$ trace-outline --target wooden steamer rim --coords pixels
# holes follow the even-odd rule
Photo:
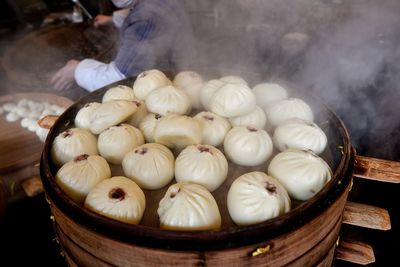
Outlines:
[[[185,232],[163,230],[159,228],[142,225],[131,225],[109,219],[101,215],[97,214],[74,202],[66,195],[56,183],[54,178],[55,170],[50,158],[50,150],[52,142],[57,135],[69,127],[78,110],[86,103],[96,101],[101,102],[101,98],[107,89],[120,84],[132,85],[136,77],[132,77],[106,86],[82,98],[62,114],[50,131],[41,158],[40,171],[43,184],[50,203],[75,222],[87,229],[112,239],[134,245],[171,250],[188,251],[206,251],[233,248],[259,243],[288,233],[306,224],[319,216],[339,199],[346,195],[352,178],[355,153],[350,141],[349,135],[342,121],[318,98],[311,96],[315,101],[309,103],[316,103],[326,111],[329,122],[336,134],[337,143],[331,144],[330,148],[337,159],[337,167],[333,171],[332,178],[319,193],[309,200],[294,208],[288,213],[261,223],[243,227],[231,226],[219,231]],[[338,215],[339,220],[342,215]]]

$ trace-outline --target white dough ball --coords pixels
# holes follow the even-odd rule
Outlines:
[[[97,145],[97,138],[91,132],[86,129],[78,128],[71,128],[56,136],[56,137],[53,141],[51,148],[51,158],[54,164],[59,167],[66,163],[70,161],[77,156],[82,155],[80,154],[96,155],[98,154]]]
[[[308,200],[318,193],[331,178],[332,174],[330,167],[324,160],[311,151],[307,151],[294,149],[288,149],[278,154],[272,159],[268,168],[268,174],[278,179],[287,190],[290,196],[295,199],[302,200]]]
[[[148,113],[139,124],[139,128],[142,132],[144,136],[147,143],[151,143],[154,142],[154,130],[159,121],[163,118],[163,116],[158,114],[150,113]]]
[[[16,112],[12,111],[13,112],[9,112],[6,116],[6,120],[10,122],[14,122],[20,119],[20,117]]]
[[[238,225],[242,226],[256,224],[276,217],[290,211],[291,201],[285,188],[281,185],[279,181],[263,172],[254,171],[244,174],[236,179],[234,181],[229,189],[227,196],[227,206],[231,219]]]
[[[176,159],[175,164],[175,178],[177,182],[192,182],[204,186],[211,192],[215,190],[226,180],[228,172],[228,163],[223,153],[212,145],[191,145],[183,149]]]
[[[181,71],[175,76],[173,80],[173,84],[176,88],[183,89],[189,85],[201,83],[201,84],[204,82],[202,76],[198,73],[194,71]]]
[[[136,99],[131,101],[137,106],[137,110],[136,111],[132,116],[130,116],[126,122],[136,127],[139,127],[140,124],[143,119],[148,115],[148,111],[146,106],[144,102],[142,100]]]
[[[131,101],[136,99],[132,88],[128,86],[122,85],[118,85],[116,86],[108,89],[105,93],[102,98],[102,103],[117,100],[126,100]]]
[[[155,142],[165,145],[172,149],[176,148],[176,149],[180,150],[184,148],[189,145],[201,143],[202,139],[202,135],[201,128],[198,122],[194,119],[190,117],[183,115],[168,115],[160,120],[156,126],[154,130],[154,138]]]
[[[27,117],[34,120],[38,120],[45,116],[44,114],[42,117],[42,113],[38,111],[33,111],[29,113]],[[49,115],[51,114],[46,114]]]
[[[19,117],[24,118],[25,118],[29,116],[30,110],[28,108],[24,107],[17,107],[16,109],[16,113],[17,113]]]
[[[149,93],[145,101],[148,111],[153,113],[160,114],[164,116],[171,114],[186,114],[190,112],[191,108],[191,103],[189,98],[185,91],[176,88],[172,86],[161,87],[156,89]]]
[[[111,177],[111,171],[109,166],[105,159],[100,156],[83,154],[76,157],[62,166],[57,172],[55,179],[56,182],[66,194],[78,203],[83,203],[90,190],[98,183],[104,179]]]
[[[15,103],[8,102],[10,103],[5,103],[3,106],[4,111],[8,112],[12,112],[16,107],[17,109],[17,105],[13,104]]]
[[[40,140],[41,142],[45,142],[46,139],[50,129],[42,128],[43,127],[38,127],[36,130],[36,134]]]
[[[240,116],[248,113],[255,109],[256,105],[256,100],[254,95],[249,87],[245,85],[238,83],[228,83],[219,88],[213,95],[210,100],[209,107],[211,111],[221,116],[226,117],[231,117]]]
[[[188,85],[181,90],[185,91],[189,98],[191,103],[192,108],[195,109],[199,110],[203,109],[203,106],[201,102],[200,96],[200,92],[204,86],[204,83],[195,83],[197,84],[192,84]]]
[[[212,145],[216,147],[221,145],[223,143],[226,133],[231,129],[231,125],[227,119],[220,116],[211,112],[204,111],[195,115],[193,118],[198,121],[202,130],[202,143]]]
[[[41,113],[40,117],[43,117],[49,115],[53,115],[54,113],[50,108],[46,108],[42,110]]]
[[[224,85],[227,84],[224,82],[216,79],[206,82],[204,85],[200,90],[199,94],[201,103],[204,108],[209,111],[210,109],[209,104],[212,97],[215,92]]]
[[[313,112],[311,108],[307,103],[302,100],[298,98],[290,98],[280,101],[276,102],[266,110],[267,119],[270,124],[274,126],[277,126],[285,121],[289,119],[295,118],[299,118],[308,121],[312,122],[314,120],[314,116]]]
[[[90,129],[91,119],[92,114],[95,112],[95,111],[101,104],[97,102],[91,102],[86,104],[81,108],[79,110],[75,117],[74,121],[75,125],[77,128],[81,128]]]
[[[228,75],[220,78],[221,81],[225,83],[240,84],[247,86],[248,86],[248,83],[242,78],[238,76],[232,75]]]
[[[184,90],[190,98],[191,104],[194,109],[202,109],[203,107],[200,98],[200,91],[204,85],[204,81],[201,75],[196,72],[192,71],[182,71],[176,75],[173,81],[173,84],[176,88]]]
[[[288,98],[288,91],[282,86],[276,83],[260,83],[253,87],[252,90],[256,98],[257,105],[261,107],[261,108],[265,110],[275,102],[283,100]]]
[[[122,165],[125,175],[137,183],[141,188],[153,190],[161,188],[168,184],[174,178],[174,157],[171,151],[166,147],[160,144],[154,143],[148,143],[137,147],[125,155]]]
[[[257,106],[256,106],[254,110],[249,113],[240,116],[234,117],[229,118],[229,122],[230,122],[232,126],[248,126],[262,129],[265,127],[267,122],[265,112],[264,110]]]
[[[88,194],[84,203],[85,207],[95,212],[115,220],[134,225],[139,224],[143,216],[146,205],[146,201],[144,193],[136,183],[126,177],[120,176],[116,176],[109,179],[105,179],[97,184]]]
[[[294,148],[304,150],[311,150],[318,155],[322,153],[325,149],[327,145],[327,136],[319,126],[312,122],[307,121],[299,119],[291,119],[277,126],[274,132],[273,137],[273,143],[280,151],[284,151],[288,148]]]
[[[98,107],[95,110],[91,115],[90,120],[90,131],[95,134],[99,134],[106,129],[112,126],[117,125],[126,120],[132,115],[134,114],[137,109],[137,107],[133,102],[124,100],[116,100],[112,101],[103,103]]]
[[[50,109],[51,105],[50,103],[46,102],[42,102],[43,108],[44,109]]]
[[[36,120],[32,120],[32,119],[28,121],[28,127],[27,127],[29,131],[33,132],[37,132],[36,131],[39,126]]]
[[[54,104],[53,103],[50,107],[51,110],[54,114],[60,107],[58,105]],[[38,104],[42,105],[39,103],[38,103]]]
[[[64,113],[66,109],[67,108],[61,107],[59,107],[56,111],[55,109],[55,114],[58,115],[60,115]]]
[[[113,164],[121,164],[124,157],[127,153],[136,147],[140,145],[144,144],[144,139],[143,135],[140,130],[128,124],[121,124],[119,125],[110,127],[101,133],[98,137],[97,143],[99,154],[103,157],[109,162]]]
[[[24,107],[29,108],[29,103],[28,105],[29,100],[25,98],[23,98],[19,100],[17,104],[18,107]]]
[[[171,185],[168,189],[165,195],[161,200],[157,212],[160,219],[160,226],[162,229],[179,231],[193,231],[218,230],[221,225],[221,217],[218,206],[214,198],[206,188],[200,185],[191,183],[184,182]]]
[[[28,127],[30,124],[31,119],[29,118],[23,118],[22,120],[21,118],[20,124],[21,122],[21,127],[25,128],[29,128]]]
[[[165,75],[164,73],[156,69],[150,69],[152,70],[147,70],[139,74],[136,79],[133,85],[133,87],[134,95],[141,100],[145,100],[149,93],[155,89],[166,86],[171,85],[172,83]]]
[[[227,157],[233,162],[240,165],[247,166],[256,166],[266,162],[271,155],[273,151],[273,144],[271,138],[265,130],[250,127],[242,126],[235,126],[228,132],[225,138],[224,143],[224,150]]]
[[[28,101],[28,105],[30,110],[32,111],[36,111],[39,112],[43,111],[44,107],[44,105],[38,102],[32,101]],[[55,105],[51,105],[50,108],[52,111],[53,112],[55,107],[59,107]]]

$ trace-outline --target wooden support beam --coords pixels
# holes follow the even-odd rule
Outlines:
[[[396,183],[400,183],[400,162],[380,159],[362,156],[356,156],[355,163],[354,172],[353,176],[360,178],[369,179],[384,182]]]
[[[389,214],[387,210],[381,208],[363,204],[347,201],[344,211],[343,216],[343,223],[372,229],[385,230],[391,230],[391,223]]]
[[[375,258],[373,250],[371,246],[367,244],[357,241],[344,240],[340,240],[335,253],[335,258],[341,260],[358,264],[365,265],[375,262]]]

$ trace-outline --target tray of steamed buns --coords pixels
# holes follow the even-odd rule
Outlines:
[[[343,126],[335,114],[326,107],[319,98],[306,94],[299,94],[291,84],[283,81],[261,81],[254,84],[237,75],[213,76],[190,70],[181,71],[174,75],[167,75],[156,68],[142,72],[137,76],[104,87],[82,98],[62,114],[49,133],[42,160],[45,176],[42,175],[46,190],[62,206],[72,209],[74,213],[106,226],[111,223],[129,231],[145,230],[155,235],[188,238],[206,233],[213,238],[238,232],[254,227],[274,228],[327,198],[339,179],[335,173],[340,166],[341,158],[340,146],[343,142]]]

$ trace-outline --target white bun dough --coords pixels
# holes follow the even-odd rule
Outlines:
[[[261,83],[256,85],[251,89],[256,97],[256,101],[258,106],[265,110],[274,103],[288,98],[289,95],[287,90],[282,86],[278,84],[274,83]]]
[[[211,112],[206,111],[202,111],[194,116],[193,118],[198,121],[202,130],[202,143],[211,145],[216,147],[222,144],[227,133],[231,129],[231,125],[227,119],[216,114]]]
[[[159,121],[163,118],[163,116],[158,114],[150,113],[148,113],[142,120],[139,125],[139,128],[142,132],[144,136],[147,143],[151,143],[154,142],[154,130]]]
[[[136,99],[132,100],[132,101],[137,107],[136,111],[135,112],[132,116],[130,116],[126,122],[127,123],[135,127],[139,127],[139,126],[141,122],[148,114],[149,113],[145,104],[142,100]]]
[[[177,157],[175,163],[175,178],[177,182],[191,182],[199,184],[207,188],[211,192],[215,190],[226,180],[228,172],[228,163],[223,153],[216,148],[210,145],[192,145],[185,148]]]
[[[247,166],[256,166],[266,162],[271,155],[273,151],[273,144],[271,138],[265,130],[244,126],[235,126],[228,132],[225,138],[224,143],[224,150],[227,157],[233,162],[240,165]]]
[[[165,145],[170,148],[180,150],[184,148],[189,145],[196,144],[200,144],[202,140],[202,135],[201,128],[198,122],[194,119],[190,117],[183,115],[170,115],[161,119],[156,126],[154,130],[154,138],[155,142]]]
[[[265,112],[264,110],[257,106],[256,106],[254,110],[249,113],[240,116],[234,117],[229,118],[229,122],[230,122],[232,126],[248,126],[262,129],[265,127],[267,122]]]
[[[168,189],[165,195],[161,200],[157,212],[160,219],[160,225],[162,229],[180,231],[193,231],[218,230],[221,225],[221,217],[218,206],[214,198],[206,188],[200,185],[191,183],[184,182],[171,185]]]
[[[294,149],[288,149],[278,154],[272,159],[268,168],[268,174],[278,179],[287,190],[291,197],[298,200],[308,200],[318,193],[331,178],[332,174],[330,167],[324,160],[311,151],[307,151]]]
[[[171,114],[186,114],[190,112],[191,108],[191,102],[189,97],[185,91],[176,88],[172,86],[161,87],[156,89],[149,93],[145,101],[148,111],[153,113],[160,114],[164,116]]]
[[[133,87],[134,95],[139,99],[144,101],[150,92],[160,87],[171,85],[172,83],[166,76],[164,73],[156,69],[150,69],[152,70],[147,70],[139,74],[136,79],[133,85]]]
[[[97,143],[99,154],[103,157],[109,162],[113,164],[121,164],[123,159],[126,154],[136,147],[140,145],[144,144],[144,139],[143,135],[140,130],[128,124],[121,124],[116,126],[113,126],[102,132],[98,137]]]
[[[72,160],[77,156],[82,155],[80,154],[96,155],[98,154],[97,145],[97,138],[89,130],[80,128],[71,128],[59,134],[53,141],[51,148],[51,158],[54,164],[60,167],[64,164]]]
[[[216,79],[212,79],[214,80],[210,80],[204,84],[204,85],[200,90],[199,97],[200,95],[200,101],[204,109],[210,111],[210,106],[209,108],[210,101],[214,93],[220,88],[227,83],[224,82]]]
[[[99,134],[103,131],[112,126],[117,125],[127,120],[130,116],[134,114],[137,109],[137,107],[133,102],[125,100],[116,100],[112,101],[103,103],[93,112],[91,116],[90,131],[95,134]]]
[[[228,83],[219,88],[212,96],[210,100],[209,107],[211,111],[221,116],[226,117],[231,117],[240,116],[248,113],[255,109],[256,105],[256,100],[254,94],[248,86],[238,83]]]
[[[291,206],[291,201],[286,189],[282,186],[278,180],[262,172],[255,171],[255,172],[246,173],[239,177],[234,181],[229,189],[227,196],[227,206],[231,218],[236,224],[241,226],[250,225],[263,222],[283,214],[289,211]]]
[[[55,179],[56,182],[70,198],[79,203],[83,203],[88,193],[96,184],[105,179],[111,177],[111,170],[106,160],[98,155],[90,155],[84,154],[76,157],[62,166],[57,172]]]
[[[132,88],[128,86],[122,85],[118,85],[116,86],[111,88],[106,91],[102,98],[102,103],[106,102],[118,100],[126,100],[131,101],[135,99],[136,99]]]
[[[290,119],[276,127],[273,136],[273,142],[276,147],[281,151],[290,148],[294,148],[304,150],[311,150],[318,155],[322,153],[325,149],[327,145],[327,136],[319,126],[312,122],[307,121],[299,119]]]
[[[277,126],[282,123],[289,119],[295,118],[299,118],[308,121],[312,122],[314,119],[314,115],[312,110],[310,106],[305,102],[301,99],[297,98],[290,98],[280,101],[276,102],[266,110],[267,119],[270,124],[274,126]]]
[[[169,183],[174,178],[174,166],[175,160],[171,151],[166,147],[160,144],[154,143],[147,143],[135,148],[135,149],[126,154],[122,162],[122,165],[125,175],[137,183],[141,188],[153,190],[161,188]]]
[[[139,224],[144,212],[146,205],[146,201],[144,193],[136,183],[126,177],[120,176],[116,176],[109,179],[106,179],[97,184],[88,194],[84,203],[85,207],[97,213],[115,220],[130,224]]]
[[[95,112],[95,111],[101,104],[97,102],[91,102],[86,104],[78,111],[78,112],[75,117],[74,121],[75,125],[77,128],[81,128],[90,129],[91,119],[92,114]]]

